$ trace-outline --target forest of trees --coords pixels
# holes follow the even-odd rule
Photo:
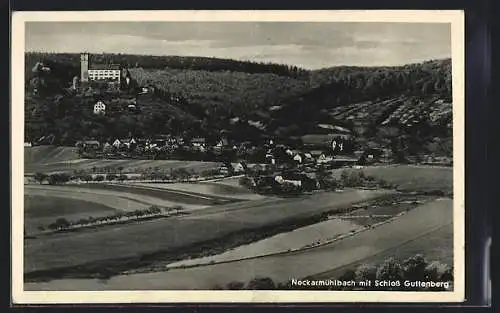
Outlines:
[[[109,64],[119,64],[128,68],[161,69],[167,68],[187,70],[201,70],[213,72],[229,71],[234,72],[241,72],[253,74],[261,73],[298,78],[307,78],[310,71],[291,65],[259,62],[241,61],[234,60],[204,57],[162,56],[121,54],[90,54],[90,63]],[[56,62],[73,68],[74,75],[79,74],[80,60],[80,54],[72,53],[63,53],[59,54],[51,53],[29,52],[26,55],[26,64],[34,64],[39,61],[41,61],[46,64],[53,64]]]

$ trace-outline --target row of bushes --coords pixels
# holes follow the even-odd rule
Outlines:
[[[76,221],[70,221],[65,218],[57,218],[56,221],[46,226],[42,225],[38,226],[38,230],[42,232],[48,230],[57,231],[66,230],[70,228],[98,225],[99,224],[117,221],[128,220],[133,219],[131,218],[139,219],[142,217],[150,215],[158,215],[162,213],[162,211],[167,212],[178,212],[184,209],[180,206],[178,206],[162,209],[155,205],[148,208],[125,212],[121,212],[111,215],[96,217],[89,216],[88,218],[83,218]]]
[[[117,174],[113,173],[103,174],[91,174],[87,171],[77,171],[72,175],[65,173],[59,173],[47,175],[47,174],[39,172],[34,175],[34,179],[41,184],[47,182],[52,185],[62,184],[74,180],[79,180],[87,182],[118,181],[125,181],[131,179],[125,174]],[[144,172],[139,175],[141,176],[136,176],[132,179],[147,180],[161,180],[165,181],[176,180],[187,180],[192,178],[209,177],[217,176],[222,174],[219,169],[208,169],[198,173],[193,170],[189,170],[182,168],[176,168],[178,169],[162,170],[154,172]],[[230,171],[225,174],[232,174]]]
[[[393,257],[389,257],[380,264],[376,265],[369,265],[363,264],[354,269],[350,269],[336,279],[343,281],[350,281],[361,282],[368,281],[372,282],[371,287],[362,287],[358,286],[352,287],[324,286],[302,286],[294,285],[291,281],[287,283],[275,283],[270,277],[257,277],[246,283],[239,281],[235,281],[228,283],[225,287],[218,285],[214,286],[213,289],[241,290],[288,290],[292,289],[323,290],[388,290],[401,291],[405,290],[420,291],[430,290],[437,291],[444,289],[441,287],[435,288],[415,287],[408,288],[404,286],[403,281],[442,282],[453,282],[453,267],[438,261],[428,261],[421,253],[403,260],[403,262]],[[400,282],[400,287],[375,287],[374,280],[385,281]]]

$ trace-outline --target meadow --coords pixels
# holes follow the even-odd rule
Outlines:
[[[65,218],[68,220],[77,220],[82,218],[86,218],[90,216],[96,217],[110,215],[119,211],[112,207],[103,204],[90,201],[47,195],[40,195],[26,194],[24,197],[24,224],[28,234],[38,230],[36,229],[40,226],[45,227],[56,220],[58,218]]]
[[[76,148],[72,147],[39,146],[29,147],[24,148],[24,158],[25,174],[32,174],[38,172],[48,173],[62,171],[73,172],[76,170],[85,170],[89,171],[102,169],[107,167],[114,168],[122,167],[122,173],[137,173],[149,169],[160,168],[163,170],[183,168],[190,170],[202,171],[216,168],[220,164],[213,162],[189,161],[167,160],[108,159],[82,159],[76,153]]]
[[[25,273],[40,271],[49,271],[51,275],[63,275],[61,268],[69,268],[78,266],[78,270],[72,271],[71,275],[89,276],[89,273],[99,273],[103,268],[124,270],[134,264],[149,260],[175,258],[182,259],[183,250],[197,244],[196,250],[207,251],[214,247],[224,247],[224,242],[238,239],[233,236],[238,233],[254,230],[256,235],[265,236],[267,232],[262,230],[281,232],[274,225],[290,223],[327,212],[346,209],[355,202],[365,201],[391,194],[387,191],[352,190],[341,193],[328,193],[311,196],[307,198],[258,202],[248,206],[236,202],[237,208],[231,208],[231,203],[226,211],[223,206],[216,206],[198,211],[193,211],[190,215],[162,220],[157,220],[123,226],[111,226],[73,234],[47,237],[39,241],[25,241]],[[47,276],[43,272],[32,276]]]
[[[387,166],[368,166],[361,169],[347,169],[347,171],[361,171],[378,179],[383,179],[388,182],[398,186],[398,190],[407,191],[431,191],[440,190],[446,193],[452,193],[453,189],[453,168],[449,167],[422,166],[404,165],[389,165]],[[345,169],[338,169],[334,171],[334,175],[338,178]]]
[[[357,262],[367,260],[372,256],[398,255],[399,248],[411,242],[420,242],[423,246],[419,247],[419,252],[427,255],[423,248],[436,249],[436,246],[444,250],[443,255],[449,259],[452,249],[448,241],[443,241],[437,232],[451,224],[453,217],[452,200],[439,200],[428,204],[422,205],[392,222],[380,226],[372,230],[368,230],[336,242],[304,251],[294,252],[287,254],[235,262],[180,269],[173,269],[161,272],[120,275],[105,280],[65,279],[42,283],[27,284],[27,290],[163,290],[194,290],[212,289],[216,286],[224,286],[233,281],[247,282],[256,277],[270,277],[275,282],[287,282],[292,278],[314,277],[319,273],[331,275],[335,272],[331,269],[342,269]]]

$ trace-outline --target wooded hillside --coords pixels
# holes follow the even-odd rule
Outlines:
[[[27,53],[26,58],[27,89],[26,106],[26,140],[33,140],[47,134],[54,134],[56,144],[71,144],[77,140],[89,138],[104,139],[129,135],[144,136],[167,133],[191,136],[217,137],[225,130],[236,140],[245,141],[261,136],[288,136],[305,134],[317,123],[331,123],[359,130],[357,135],[365,139],[380,139],[379,127],[397,127],[410,136],[416,136],[412,129],[426,129],[425,140],[444,139],[451,137],[451,60],[438,60],[398,67],[338,67],[309,71],[286,65],[245,62],[209,58],[140,56],[113,54],[93,56],[93,62],[120,63],[128,67],[134,83],[133,87],[118,94],[101,91],[72,92],[68,90],[72,77],[79,74],[79,54],[47,54]],[[153,98],[137,98],[138,112],[133,113],[117,109],[115,113],[104,116],[92,115],[92,105],[100,99],[127,98],[136,97],[137,87],[145,85],[156,86]],[[31,70],[38,61],[51,69],[50,73],[38,76]],[[41,90],[37,97],[30,93],[34,84]]]

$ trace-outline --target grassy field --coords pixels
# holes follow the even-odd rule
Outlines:
[[[266,197],[256,194],[249,190],[240,186],[234,186],[225,184],[221,184],[217,182],[200,182],[198,183],[173,183],[165,184],[157,183],[153,184],[149,183],[134,183],[133,186],[152,187],[167,190],[194,193],[212,198],[244,200],[256,200],[266,198]]]
[[[52,236],[41,240],[25,241],[25,272],[31,272],[86,264],[87,267],[96,269],[103,267],[98,261],[120,258],[117,262],[128,262],[142,260],[144,255],[162,252],[168,257],[168,251],[222,237],[229,234],[247,229],[258,229],[288,220],[304,218],[341,208],[349,205],[354,202],[372,199],[388,194],[384,191],[363,191],[354,190],[341,193],[324,193],[305,198],[269,201],[250,203],[246,208],[244,204],[237,203],[235,208],[230,204],[226,210],[223,206],[209,208],[195,212],[187,216],[124,226],[112,226],[74,234],[70,236]],[[79,271],[83,273],[81,267]]]
[[[142,192],[143,190],[136,192],[132,190],[115,190],[104,188],[87,188],[83,186],[61,186],[39,185],[25,185],[25,195],[49,196],[86,201],[108,206],[115,209],[128,211],[131,210],[142,209],[154,205],[166,207],[180,205],[188,209],[202,208],[209,205],[214,201],[208,201],[204,199],[200,199],[196,202],[196,198],[189,198],[185,196],[179,197],[170,197],[166,194],[161,197]],[[188,203],[179,201],[184,199],[193,200]]]
[[[74,185],[75,188],[87,188],[93,190],[105,190],[128,193],[157,198],[163,200],[179,203],[198,205],[212,205],[225,203],[234,201],[235,200],[228,197],[221,197],[220,195],[206,194],[200,192],[195,188],[188,188],[176,190],[175,188],[170,189],[162,188],[162,186],[169,185],[175,185],[173,184],[150,184],[82,184]],[[194,184],[185,184],[188,185],[196,185]]]
[[[86,218],[90,216],[96,217],[114,214],[118,211],[111,207],[102,204],[89,201],[45,195],[31,195],[29,194],[24,196],[24,223],[28,234],[37,230],[36,228],[41,225],[45,227],[49,224],[54,222],[58,217],[63,217],[69,220],[77,220],[81,218]]]
[[[379,179],[383,179],[390,183],[395,184],[402,190],[428,191],[433,190],[442,190],[446,192],[452,192],[453,188],[453,169],[446,167],[414,166],[401,165],[396,166],[380,166],[366,167],[360,170],[356,169],[347,169],[347,171],[362,171],[367,175],[371,175]],[[334,170],[334,176],[339,177],[343,169]]]
[[[440,228],[425,235],[417,240],[412,241],[397,247],[376,255],[330,271],[312,276],[311,278],[318,279],[338,278],[340,276],[345,273],[346,270],[351,269],[355,270],[357,266],[362,264],[371,265],[380,265],[387,257],[394,257],[402,261],[417,254],[421,254],[429,261],[439,261],[449,265],[453,265],[453,224],[447,224]]]
[[[24,160],[25,164],[46,163],[58,162],[62,161],[75,160],[79,158],[75,147],[69,147],[47,146],[37,146],[33,147],[24,147]]]
[[[402,246],[411,242],[420,242],[419,252],[426,254],[427,249],[434,250],[439,244],[446,258],[450,254],[453,247],[441,245],[442,240],[435,241],[435,231],[449,225],[452,219],[452,200],[445,200],[423,205],[411,211],[394,221],[337,242],[310,250],[276,256],[230,263],[183,269],[174,269],[163,272],[147,273],[117,276],[104,281],[94,280],[57,280],[44,284],[28,284],[26,288],[32,290],[145,290],[178,289],[210,289],[217,285],[223,286],[232,281],[238,281],[247,282],[257,276],[270,277],[276,282],[286,282],[291,279],[306,277],[340,268],[360,260],[365,260],[373,256],[389,251],[396,251]]]
[[[81,159],[76,153],[76,149],[72,147],[38,146],[34,147],[24,147],[24,159],[25,173],[45,172],[46,173],[62,171],[89,170],[93,168],[114,167],[123,167],[123,173],[131,173],[150,168],[168,169],[181,168],[192,169],[197,171],[201,171],[218,167],[219,163],[211,162],[189,161],[165,160],[138,160],[128,159],[118,160],[88,159]]]

